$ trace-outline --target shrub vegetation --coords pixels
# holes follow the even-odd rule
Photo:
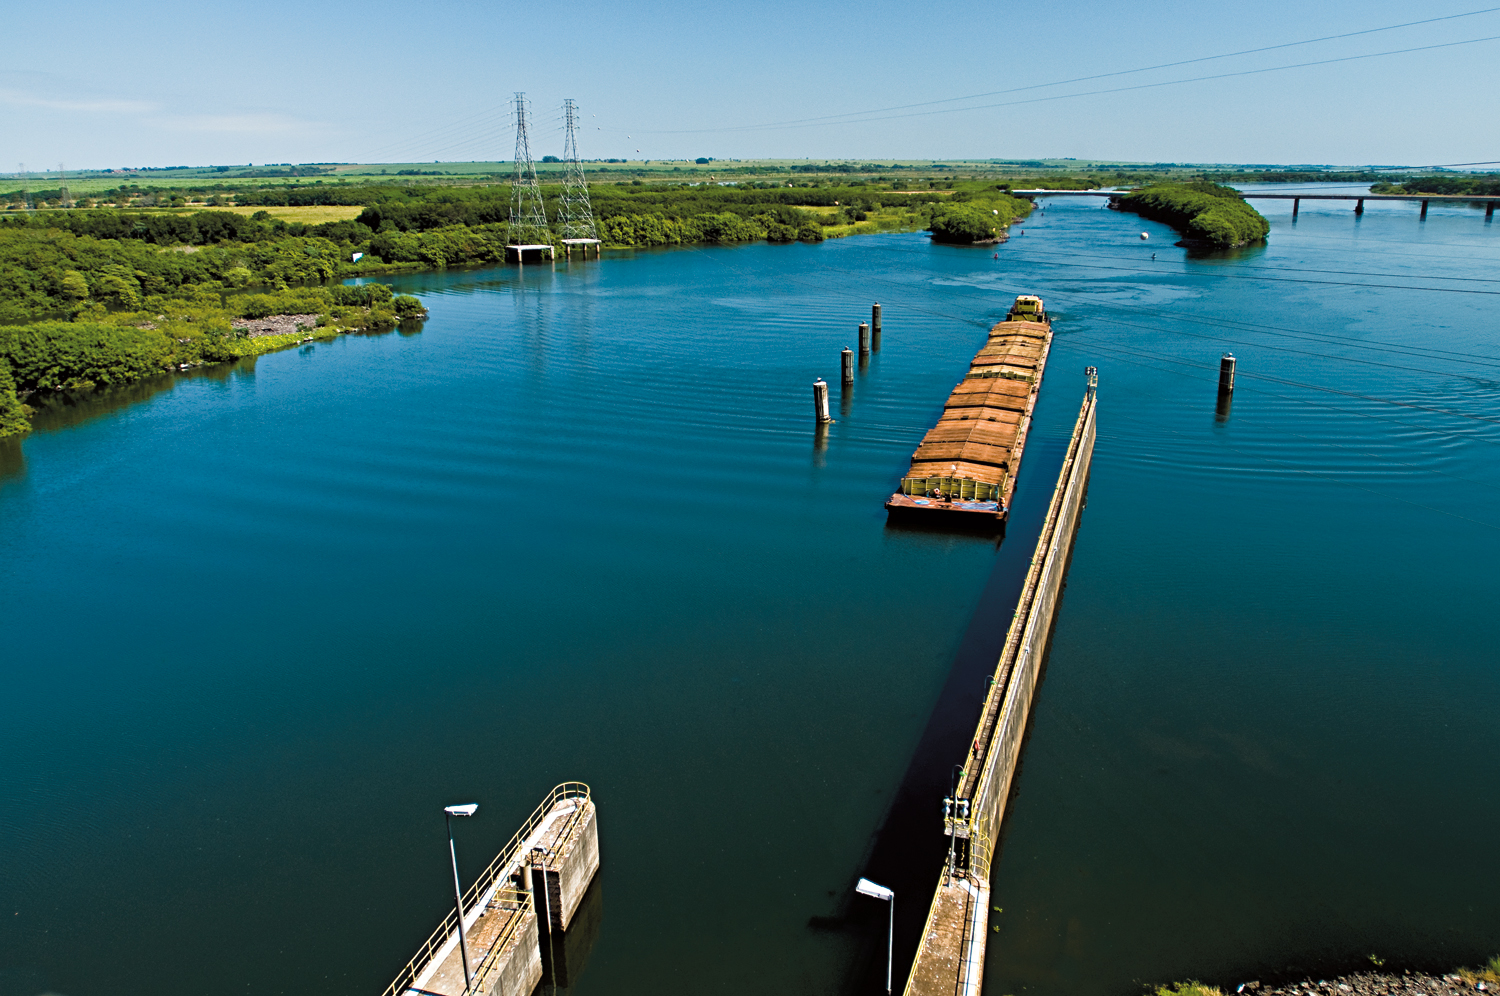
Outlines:
[[[1457,195],[1500,196],[1500,178],[1492,176],[1432,176],[1407,179],[1402,182],[1385,182],[1372,184],[1371,193]]]
[[[1218,247],[1240,246],[1264,239],[1269,231],[1269,224],[1263,216],[1243,200],[1236,190],[1207,181],[1195,181],[1187,183],[1161,183],[1151,185],[1121,197],[1118,205],[1120,209],[1171,225],[1190,239],[1205,242]]]
[[[181,195],[122,188],[100,196],[118,206],[12,212],[0,217],[0,436],[26,429],[26,399],[33,393],[115,385],[180,366],[233,359],[343,330],[387,326],[424,313],[416,297],[393,297],[385,285],[337,286],[341,277],[502,261],[509,242],[509,185],[327,184],[317,181],[258,189],[214,191],[211,202],[254,207],[360,206],[357,219],[313,224],[274,218],[264,209],[245,214],[215,209],[163,211],[185,203]],[[942,190],[893,191],[854,179],[835,186],[803,182],[595,184],[591,192],[600,236],[608,246],[642,247],[705,243],[822,241],[828,233],[931,227],[935,238],[974,242],[994,238],[1013,219],[1030,211],[1030,202],[1010,197],[1000,185],[944,183]],[[318,314],[318,328],[289,335],[250,337],[232,321],[273,314]],[[553,217],[561,187],[542,187],[549,217]],[[2,202],[25,206],[17,191]]]

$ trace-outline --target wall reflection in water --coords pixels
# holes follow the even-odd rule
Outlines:
[[[21,437],[9,437],[0,439],[0,484],[12,479],[18,479],[25,475],[25,461]]]
[[[574,913],[570,927],[566,931],[556,932],[549,931],[544,917],[539,922],[543,967],[543,976],[540,986],[541,993],[554,992],[574,986],[582,972],[598,937],[602,921],[602,889],[600,877],[597,873]]]
[[[1231,413],[1233,392],[1220,389],[1218,395],[1216,409],[1216,422],[1223,423],[1227,421]]]

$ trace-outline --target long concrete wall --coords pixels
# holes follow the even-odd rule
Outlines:
[[[990,896],[990,869],[1042,662],[1049,642],[1087,486],[1096,431],[1095,375],[1090,367],[1089,385],[1018,605],[999,660],[958,789],[943,827],[950,838],[950,858],[939,880],[919,948],[905,991],[908,996],[977,996],[981,986]]]

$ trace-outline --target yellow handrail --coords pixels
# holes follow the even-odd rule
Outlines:
[[[464,894],[463,907],[466,911],[488,890],[508,867],[524,841],[539,825],[558,802],[572,798],[590,799],[591,791],[587,784],[580,782],[564,782],[553,788],[521,827]],[[457,928],[457,910],[450,910],[438,926],[384,992],[383,996],[399,996],[412,986],[423,970]]]
[[[526,914],[532,907],[533,899],[530,893],[504,889],[499,889],[491,906],[517,911],[498,935],[475,973],[471,991],[475,993],[483,993],[489,976],[498,969],[501,955],[524,921]]]

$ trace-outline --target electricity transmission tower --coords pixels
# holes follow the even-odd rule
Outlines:
[[[564,153],[564,187],[558,211],[564,239],[598,239],[597,228],[593,215],[587,182],[580,161],[576,141],[577,109],[573,99],[567,99],[564,103],[566,130]]]
[[[529,146],[527,127],[526,102],[523,92],[515,92],[515,111],[517,128],[514,171],[510,217],[510,237],[515,244],[550,244],[551,240],[536,172]]]

